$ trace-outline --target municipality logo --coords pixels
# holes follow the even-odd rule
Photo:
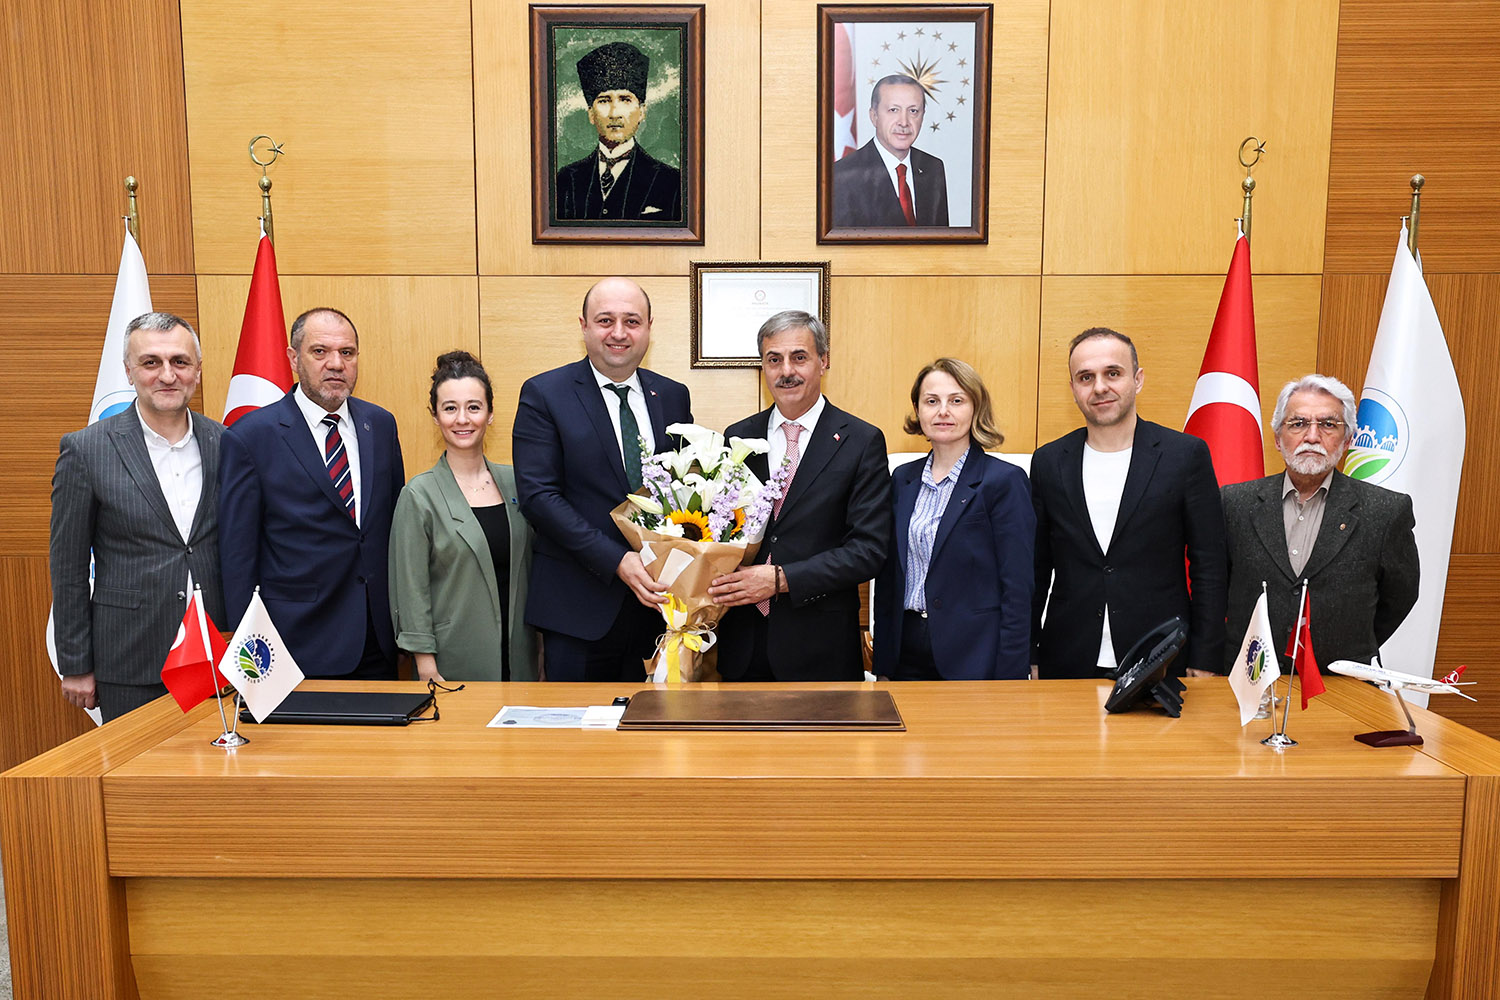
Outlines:
[[[258,683],[265,680],[273,670],[274,658],[271,647],[263,635],[252,634],[242,642],[235,656],[235,666],[246,680]]]
[[[1352,478],[1378,483],[1388,479],[1400,466],[1406,455],[1410,440],[1409,426],[1405,413],[1393,397],[1378,389],[1366,388],[1357,412],[1358,429],[1349,449],[1344,471]]]
[[[1249,680],[1253,683],[1258,681],[1266,665],[1267,659],[1266,645],[1258,638],[1252,638],[1245,652],[1245,662],[1248,672]]]

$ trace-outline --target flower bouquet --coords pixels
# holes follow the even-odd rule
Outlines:
[[[766,453],[770,447],[764,439],[723,438],[721,434],[693,424],[672,424],[665,429],[685,442],[679,450],[652,455],[642,441],[642,487],[611,512],[614,522],[641,558],[652,578],[668,586],[667,601],[661,607],[667,629],[658,641],[648,678],[654,682],[711,681],[719,677],[703,657],[716,641],[713,631],[725,609],[708,597],[709,582],[753,559],[789,472],[785,462],[764,484],[744,465],[748,455]]]

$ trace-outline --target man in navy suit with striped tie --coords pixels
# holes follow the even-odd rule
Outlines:
[[[289,354],[298,385],[282,399],[244,416],[224,433],[221,467],[221,560],[228,628],[239,622],[257,585],[268,612],[301,670],[309,677],[395,679],[396,651],[387,584],[388,545],[394,505],[406,480],[395,419],[387,410],[351,396],[357,381],[359,341],[353,322],[337,308],[319,307],[302,314],[291,324]]]

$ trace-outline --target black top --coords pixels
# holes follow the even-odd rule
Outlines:
[[[510,680],[509,657],[509,625],[508,621],[510,554],[508,516],[504,502],[494,505],[471,508],[484,532],[491,554],[497,585],[502,621],[502,635],[506,638],[501,647],[502,680]]]

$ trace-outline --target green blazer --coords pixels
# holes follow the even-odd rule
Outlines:
[[[412,653],[435,653],[439,673],[447,680],[501,680],[500,648],[505,641],[494,565],[485,534],[443,456],[433,468],[416,476],[404,487],[396,505],[390,539],[390,598],[397,645]],[[519,512],[513,467],[489,462],[488,467],[506,503],[510,532],[510,557],[507,619],[510,625],[509,650],[511,680],[536,680],[539,672],[535,633],[525,625],[526,590],[531,560],[531,529]]]

